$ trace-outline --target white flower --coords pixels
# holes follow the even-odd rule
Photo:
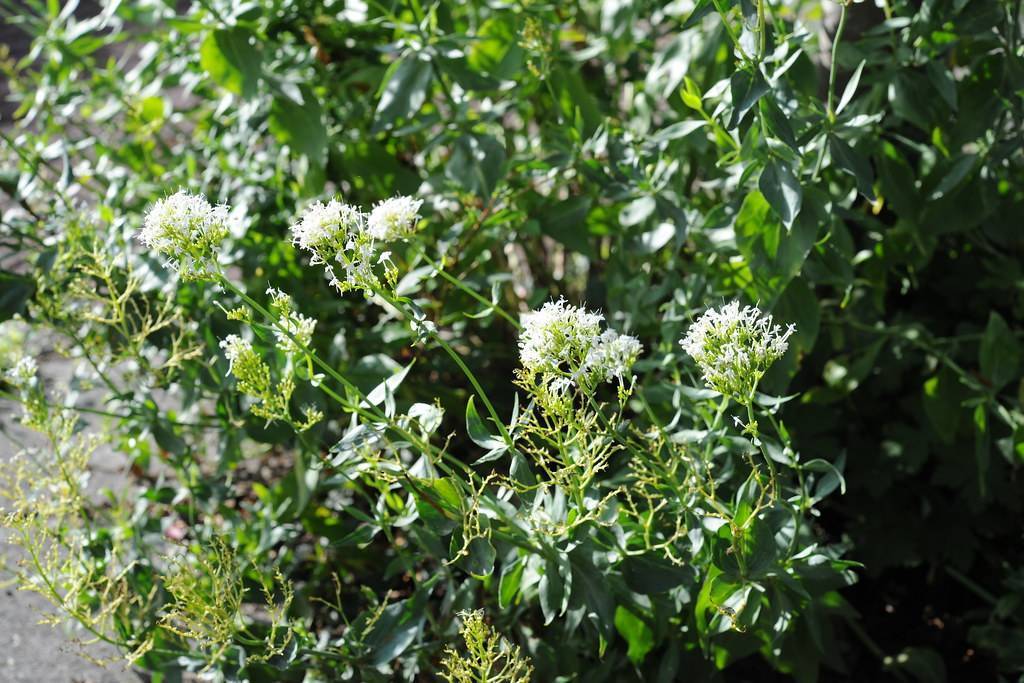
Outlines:
[[[369,215],[367,222],[367,232],[376,240],[387,242],[405,238],[413,234],[420,219],[419,210],[423,203],[422,200],[406,196],[397,196],[383,201],[376,204]]]
[[[609,329],[603,332],[589,352],[585,364],[587,371],[610,381],[614,379],[623,379],[630,370],[641,352],[643,347],[637,338],[629,335],[621,335],[614,330]]]
[[[311,345],[312,334],[318,321],[314,318],[308,317],[295,311],[292,297],[279,289],[270,287],[266,292],[271,298],[271,307],[277,311],[280,316],[274,330],[278,348],[283,352],[289,355],[300,354]]]
[[[313,254],[312,263],[325,263],[342,251],[354,236],[363,231],[364,216],[358,209],[333,198],[327,203],[315,202],[307,208],[299,222],[291,227],[294,243]]]
[[[788,339],[796,329],[793,324],[784,329],[778,325],[774,325],[772,316],[750,306],[740,309],[739,302],[734,301],[717,310],[709,309],[691,327],[679,344],[697,362],[703,373],[703,377],[708,386],[741,402],[749,401],[759,381],[771,364],[783,356],[788,347]]]
[[[520,356],[526,379],[535,388],[537,397],[547,405],[564,407],[571,403],[570,389],[576,385],[587,390],[604,381],[622,380],[628,373],[642,350],[639,340],[611,329],[601,330],[603,315],[570,305],[561,298],[557,301],[545,303],[540,310],[523,315],[523,329],[519,337]]]
[[[229,362],[229,372],[234,372],[236,364],[246,359],[254,354],[251,343],[243,339],[237,335],[229,335],[219,343],[220,348],[224,349],[225,356]]]
[[[352,289],[361,289],[369,294],[388,285],[395,287],[399,273],[391,258],[391,252],[386,250],[378,254],[378,243],[403,239],[412,235],[417,228],[420,218],[418,212],[423,200],[400,196],[378,203],[369,215],[352,206],[334,199],[326,204],[315,203],[308,208],[299,222],[291,227],[294,243],[313,254],[311,264],[324,264],[329,282],[343,293]]]
[[[210,266],[215,263],[220,244],[228,234],[227,221],[228,210],[226,206],[213,206],[201,195],[194,195],[182,190],[164,199],[158,200],[145,216],[144,223],[136,237],[148,248],[169,259],[168,265],[178,271],[183,279],[203,279],[211,276],[216,268]]]
[[[274,333],[277,340],[277,346],[285,353],[290,355],[302,353],[309,348],[317,320],[294,312],[289,318],[282,318],[279,322],[283,330],[275,328]]]
[[[571,373],[580,370],[589,352],[601,334],[600,325],[604,318],[602,314],[589,312],[584,309],[567,304],[563,297],[557,301],[545,303],[540,310],[525,314],[522,318],[523,327],[519,340],[521,364],[530,372],[551,372],[560,370]]]
[[[38,368],[36,361],[31,357],[27,356],[23,356],[15,363],[16,364],[5,373],[9,382],[15,386],[21,388],[28,386],[36,379]]]

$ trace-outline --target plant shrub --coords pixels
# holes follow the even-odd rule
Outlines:
[[[164,681],[191,670],[221,680],[770,680],[1012,680],[1024,667],[1020,557],[1024,416],[1021,412],[1022,22],[1019,4],[1001,0],[847,3],[704,0],[674,3],[232,3],[211,0],[188,7],[160,2],[107,3],[95,15],[73,3],[40,5],[6,18],[32,36],[31,52],[5,60],[15,124],[4,131],[2,294],[6,398],[22,402],[22,422],[41,437],[3,468],[6,523],[26,559],[16,574],[90,637],[116,645],[135,666]],[[96,498],[87,487],[89,457],[104,444],[131,462],[132,486]],[[61,350],[76,366],[71,386],[58,386],[17,350],[24,335]]]

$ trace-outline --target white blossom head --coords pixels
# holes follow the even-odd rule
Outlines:
[[[738,301],[734,301],[718,309],[708,309],[691,327],[679,344],[695,360],[702,371],[704,380],[710,388],[744,403],[749,402],[760,379],[771,365],[785,354],[788,347],[788,339],[796,329],[793,324],[784,329],[774,323],[771,315],[762,313],[757,307],[748,306],[741,309]]]
[[[376,204],[371,211],[367,220],[367,229],[371,237],[380,241],[389,242],[408,237],[415,232],[420,220],[419,210],[423,203],[423,200],[405,196],[397,196],[382,201]]]
[[[29,356],[21,356],[13,367],[6,371],[5,375],[7,380],[16,387],[21,388],[29,386],[35,382],[38,369],[35,359]]]
[[[525,314],[522,318],[522,331],[519,338],[520,359],[524,369],[534,373],[551,372],[575,373],[581,369],[588,355],[601,333],[600,325],[604,319],[603,315],[570,305],[563,298],[545,303],[540,310]]]
[[[219,346],[224,350],[224,354],[229,363],[229,372],[234,372],[237,364],[245,364],[246,360],[255,353],[250,342],[234,334],[232,334],[220,341]]]
[[[601,330],[603,315],[570,305],[561,299],[543,304],[542,309],[523,315],[523,329],[519,338],[520,357],[523,368],[519,374],[520,381],[548,414],[562,414],[572,410],[577,392],[590,392],[601,382],[619,382],[620,399],[629,392],[625,380],[643,347],[635,337],[620,334],[612,329]]]
[[[327,204],[315,203],[308,208],[298,223],[291,227],[295,244],[312,253],[311,264],[323,264],[330,283],[343,293],[353,289],[361,289],[369,295],[380,289],[397,285],[399,272],[391,257],[391,252],[380,248],[380,244],[409,237],[416,231],[420,220],[419,211],[423,200],[400,196],[378,203],[369,214],[337,200],[331,200]]]
[[[327,263],[346,247],[353,237],[363,231],[365,221],[362,213],[357,208],[332,198],[328,203],[316,202],[308,207],[298,222],[291,227],[293,242],[301,248],[311,252],[313,263]]]
[[[603,332],[589,352],[585,364],[585,368],[596,376],[609,381],[624,379],[632,368],[643,348],[639,340],[633,336],[619,334],[616,330],[608,329]]]
[[[183,279],[206,279],[213,276],[217,269],[216,263],[221,243],[228,235],[228,208],[222,205],[212,206],[202,194],[192,194],[181,190],[171,196],[157,201],[146,214],[143,226],[136,236],[144,245],[168,259],[168,265],[179,273]]]
[[[274,332],[278,348],[287,355],[295,355],[307,353],[311,343],[313,332],[318,321],[314,318],[308,317],[296,311],[292,297],[279,289],[269,287],[266,293],[271,297],[271,308],[276,311],[279,316]]]

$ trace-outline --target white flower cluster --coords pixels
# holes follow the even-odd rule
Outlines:
[[[375,266],[383,264],[385,279],[393,286],[397,280],[397,272],[390,260],[390,252],[377,253],[378,244],[406,239],[415,233],[419,225],[422,200],[404,196],[399,196],[379,202],[368,214],[355,207],[334,199],[325,204],[318,202],[309,207],[298,222],[291,228],[294,243],[312,254],[311,264],[324,264],[332,285],[343,292],[353,289],[361,289],[371,292],[382,285],[374,270]],[[335,273],[335,264],[340,264],[343,271],[340,276]]]
[[[31,356],[22,356],[5,374],[8,381],[16,387],[21,388],[29,387],[35,380],[37,375],[38,367],[36,361]]]
[[[259,360],[254,351],[250,342],[234,334],[232,334],[220,341],[219,346],[224,350],[224,354],[229,362],[229,373],[234,374],[241,369],[252,364],[253,360]]]
[[[422,205],[422,200],[404,196],[398,196],[380,202],[374,206],[367,220],[367,230],[374,239],[389,242],[407,238],[413,234],[419,221],[419,211]]]
[[[522,315],[523,328],[519,338],[520,358],[524,368],[536,372],[553,372],[560,368],[564,370],[575,364],[574,371],[579,369],[601,333],[600,326],[604,316],[570,305],[561,298],[557,301],[545,303],[540,310]]]
[[[788,339],[796,329],[793,324],[784,329],[774,324],[772,316],[761,312],[758,308],[750,306],[740,308],[739,302],[734,301],[718,309],[709,309],[690,328],[679,344],[698,363],[708,387],[742,402],[748,402],[752,397],[757,384],[771,364],[783,356],[788,348]]]
[[[603,381],[625,380],[643,347],[636,338],[610,329],[601,332],[603,315],[570,305],[561,297],[559,300],[543,304],[542,309],[523,315],[523,329],[519,338],[520,358],[525,372],[532,378],[540,377],[545,392],[553,397],[564,397],[573,385],[590,388]]]
[[[278,321],[279,327],[275,326],[274,332],[278,348],[287,355],[294,355],[304,353],[304,349],[310,346],[313,333],[318,321],[295,311],[292,297],[277,288],[269,288],[266,292],[271,298],[271,306],[280,316]]]
[[[584,366],[588,371],[601,374],[610,381],[612,379],[624,379],[642,350],[642,346],[637,338],[629,335],[622,335],[614,330],[609,329],[602,333],[598,340],[589,353]]]
[[[184,280],[210,278],[216,271],[216,260],[221,243],[228,234],[227,222],[228,211],[226,206],[212,206],[204,196],[191,194],[182,190],[164,199],[158,200],[145,216],[144,225],[136,236],[144,245],[168,259],[168,265],[179,273]]]
[[[298,223],[291,227],[294,244],[312,253],[312,263],[316,264],[329,262],[330,255],[341,251],[361,232],[364,219],[363,215],[358,209],[332,198],[328,203],[316,202],[309,206]]]

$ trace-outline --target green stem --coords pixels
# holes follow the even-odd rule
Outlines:
[[[760,63],[764,58],[766,51],[766,32],[765,9],[765,0],[758,0],[757,8],[759,32],[758,61]]]
[[[827,111],[828,119],[830,124],[835,122],[836,116],[834,108],[835,90],[835,83],[838,65],[838,55],[839,47],[848,17],[848,2],[843,1],[840,18],[834,38],[832,46],[828,88]]]
[[[74,405],[69,406],[54,404],[42,399],[41,404],[48,408],[57,408],[63,410],[72,410],[76,412],[95,415],[124,420],[142,417],[144,415],[133,412],[124,414],[92,408]],[[167,418],[161,418],[164,422],[176,426],[208,429],[217,427],[214,423],[194,422],[186,422],[174,420]],[[9,400],[24,404],[24,400],[19,395],[0,390],[0,399]]]
[[[744,62],[751,62],[750,58],[743,49],[735,32],[728,19],[726,9],[722,7],[721,0],[713,0],[713,3],[722,20],[723,26],[734,46]]]
[[[476,393],[480,398],[506,444],[510,449],[514,447],[514,442],[501,419],[479,381],[457,352],[434,330],[429,330],[428,334],[452,359],[470,382]],[[402,301],[398,298],[393,297],[379,288],[374,288],[373,292],[402,313],[410,320],[415,319],[405,308]]]
[[[755,433],[753,435],[763,456],[769,471],[771,491],[773,499],[776,495],[777,483],[777,473],[774,463],[767,450],[762,439]],[[746,403],[748,418],[748,425],[757,423],[753,412],[753,401],[748,399]]]
[[[489,310],[495,313],[511,324],[517,332],[522,329],[518,321],[493,302],[482,296],[467,286],[460,280],[447,272],[443,269],[443,265],[437,263],[424,253],[421,255],[425,261],[434,268],[437,275],[438,275],[478,302],[488,307]]]

